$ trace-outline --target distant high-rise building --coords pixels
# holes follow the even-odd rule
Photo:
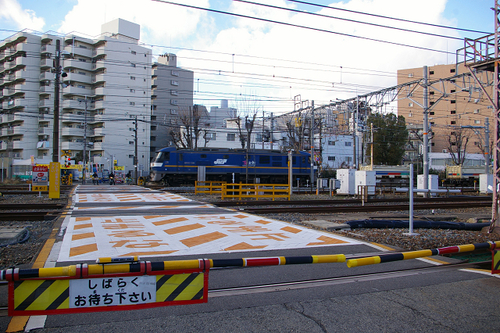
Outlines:
[[[159,56],[158,61],[153,64],[152,69],[152,79],[151,144],[150,148],[151,156],[156,151],[162,148],[173,145],[173,139],[171,135],[171,131],[183,125],[181,118],[189,116],[193,106],[193,102],[194,72],[177,67],[177,58],[175,54],[166,54]]]

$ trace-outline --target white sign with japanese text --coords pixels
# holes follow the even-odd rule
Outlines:
[[[108,277],[88,279],[82,279],[70,280],[69,297],[70,295],[70,308],[82,308],[104,306],[112,306],[123,305],[140,304],[156,302],[156,276],[142,275],[143,276],[120,277]]]

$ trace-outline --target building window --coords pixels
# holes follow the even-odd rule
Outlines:
[[[131,81],[132,80],[135,80],[137,78],[134,76],[130,76]]]
[[[170,114],[174,115],[177,114],[177,110],[173,109],[170,109]]]
[[[150,139],[150,141],[156,141],[156,136],[151,136]]]
[[[335,156],[328,156],[328,161],[335,161]]]
[[[130,89],[130,93],[135,93],[135,89]]]
[[[134,141],[129,141],[130,146],[131,145],[134,144]]]
[[[134,67],[135,69],[136,65],[137,64],[132,63],[131,62],[131,67]]]
[[[174,96],[178,96],[178,91],[176,90],[172,90],[171,89],[170,94]]]
[[[335,141],[328,141],[328,145],[333,146],[335,145]]]
[[[409,104],[409,107],[413,107],[413,103],[411,101]]]
[[[475,124],[479,124],[482,122],[479,120],[475,120],[474,122]]]
[[[428,74],[433,75],[434,73],[434,71],[432,70],[428,72],[430,73]]]
[[[450,71],[450,73],[455,73],[456,71],[456,69],[455,68],[451,68]]]
[[[171,80],[171,85],[174,86],[178,86],[179,84],[180,83],[176,80]]]
[[[430,115],[434,115],[435,114],[434,111],[429,112]]]
[[[450,100],[451,105],[452,104],[455,104],[456,102],[456,100]]]
[[[452,110],[451,112],[450,110],[450,114],[456,114],[456,110]]]
[[[178,101],[173,99],[171,99],[170,102],[171,105],[178,105]]]
[[[157,105],[153,105],[151,106],[152,110],[157,110]]]
[[[172,70],[171,73],[172,76],[174,76],[178,77],[179,76],[179,72],[174,70]]]
[[[235,141],[235,134],[233,133],[228,133],[227,136],[227,141]]]
[[[345,146],[349,147],[352,146],[352,142],[345,142]]]
[[[129,104],[131,105],[135,105],[135,102],[130,101]]]
[[[408,76],[410,78],[414,77],[414,74],[413,73],[409,73]]]
[[[151,126],[151,130],[153,131],[157,130],[157,126]]]
[[[457,124],[456,123],[456,121],[451,121],[451,125]]]

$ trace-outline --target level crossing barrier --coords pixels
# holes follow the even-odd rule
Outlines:
[[[286,256],[225,259],[194,259],[157,262],[139,261],[139,257],[117,258],[100,258],[96,264],[79,264],[62,267],[27,269],[11,268],[0,271],[0,280],[8,280],[8,293],[9,316],[22,315],[43,315],[67,313],[94,312],[140,309],[163,306],[202,303],[208,302],[208,277],[210,268],[267,266],[278,265],[331,263],[346,263],[346,257],[343,253],[330,255]],[[498,273],[500,257],[496,248],[500,245],[500,241],[462,245],[426,250],[382,254],[377,256],[355,258],[347,260],[347,267],[353,267],[446,254],[488,249],[492,251],[492,273]]]
[[[195,184],[195,194],[217,194],[222,192],[223,184],[227,184],[226,183],[225,181],[196,181]]]
[[[245,199],[253,199],[257,200],[266,198],[270,198],[274,201],[276,199],[281,198],[285,199],[290,200],[290,186],[287,184],[230,184],[223,184],[222,190],[221,199],[236,199],[240,200]]]

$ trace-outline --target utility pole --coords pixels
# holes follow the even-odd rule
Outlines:
[[[274,123],[273,114],[271,111],[271,118],[270,133],[271,131],[270,140],[270,147],[272,151],[273,149],[273,137]]]
[[[135,142],[135,147],[134,160],[135,180],[135,184],[138,184],[138,123],[137,116],[135,116],[135,123],[134,121],[135,127],[134,132],[135,138],[134,136]]]
[[[370,161],[371,165],[370,171],[371,169],[373,172],[374,159],[374,140],[373,127],[373,123],[371,123],[370,126],[371,136],[370,141],[371,139],[371,159],[370,157],[371,163]]]
[[[427,66],[423,67],[424,74],[423,72],[424,77],[423,88],[423,106],[424,110],[423,115],[424,116],[423,123],[423,175],[424,179],[423,184],[425,190],[429,189],[428,188],[429,168],[429,161],[428,152],[429,148],[428,135],[429,130],[428,125],[428,112],[429,108],[428,95],[428,73]],[[425,192],[425,196],[427,197],[427,192]]]
[[[353,168],[357,170],[357,142],[356,138],[357,122],[359,106],[359,95],[357,96],[356,107],[356,111],[353,110]]]
[[[53,151],[52,162],[59,162],[59,106],[60,84],[61,67],[60,64],[60,40],[56,38],[56,48],[54,66],[55,77],[54,84],[54,100],[53,123]]]
[[[311,151],[310,149],[311,157],[310,166],[311,168],[310,173],[311,191],[312,191],[314,184],[314,100],[312,100],[311,107],[311,116],[310,133],[310,137]]]
[[[82,183],[85,184],[86,180],[86,157],[87,137],[87,96],[85,96],[85,100],[84,101],[85,105],[84,114],[84,129],[83,156],[82,161],[83,165],[82,174]]]
[[[262,114],[262,149],[264,149],[264,133],[265,129],[264,122],[265,112],[263,109]]]
[[[484,155],[485,161],[485,173],[488,174],[489,174],[490,155],[489,154],[490,147],[489,146],[489,136],[490,132],[489,127],[489,119],[487,116],[485,119],[485,151]]]

